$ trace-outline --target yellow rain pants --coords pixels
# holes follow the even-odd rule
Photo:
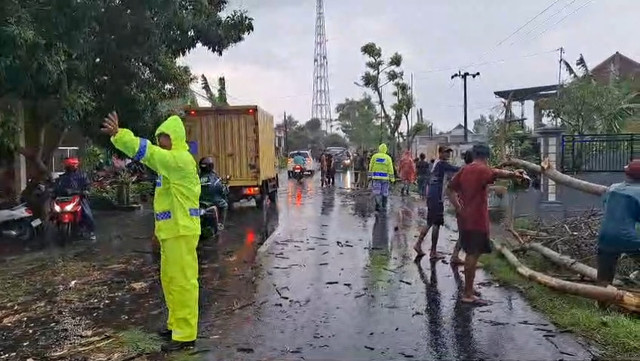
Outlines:
[[[193,341],[197,338],[199,289],[198,282],[198,266],[196,248],[198,244],[198,236],[180,236],[159,240],[161,248],[161,282],[168,311],[167,328],[172,331],[172,340],[184,342]]]

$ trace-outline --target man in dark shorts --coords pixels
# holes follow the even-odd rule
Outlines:
[[[443,186],[446,174],[456,173],[460,168],[452,165],[448,161],[451,155],[452,149],[446,146],[440,146],[438,149],[439,157],[432,167],[430,182],[427,194],[427,226],[423,227],[414,248],[420,258],[425,255],[422,249],[422,243],[429,230],[433,227],[432,236],[432,241],[430,253],[430,259],[444,258],[436,252],[440,228],[444,223]]]
[[[459,237],[456,243],[449,263],[453,266],[458,266],[464,264],[464,260],[461,259],[459,255],[461,250],[460,238]],[[462,156],[465,163],[465,165],[471,164],[473,162],[473,158],[472,149],[464,152]],[[461,221],[460,217],[456,214],[458,229],[458,233],[462,229],[461,225]],[[449,192],[451,188],[447,187],[447,194],[450,199],[453,195]]]
[[[489,303],[476,296],[473,288],[478,259],[483,254],[492,252],[489,236],[490,224],[488,208],[488,188],[497,178],[515,179],[524,177],[523,172],[519,171],[514,172],[505,170],[489,168],[488,161],[490,153],[489,147],[485,145],[475,145],[472,150],[473,156],[473,162],[465,166],[456,174],[448,185],[447,192],[454,207],[459,220],[459,241],[462,249],[466,254],[464,266],[465,282],[462,302],[477,305],[485,305]]]

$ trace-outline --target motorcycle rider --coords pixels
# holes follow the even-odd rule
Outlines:
[[[214,168],[214,160],[210,157],[202,157],[199,162],[199,173],[201,185],[202,186],[201,191],[200,200],[215,205],[221,212],[221,217],[218,221],[218,229],[220,230],[224,229],[228,208],[228,203],[225,198],[226,198],[225,189],[221,179],[215,171]]]
[[[91,240],[95,240],[95,222],[90,207],[88,199],[88,194],[90,186],[90,182],[87,176],[79,168],[79,159],[74,157],[68,157],[63,160],[63,164],[65,172],[57,178],[54,187],[54,197],[66,196],[70,193],[81,193],[81,213],[82,211],[81,224],[87,233],[87,238]]]
[[[294,165],[299,165],[303,167],[303,169],[306,165],[306,160],[304,156],[300,153],[297,153],[294,157],[293,161]]]

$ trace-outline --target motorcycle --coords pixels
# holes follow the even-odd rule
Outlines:
[[[4,237],[13,238],[25,242],[31,241],[35,238],[37,231],[42,224],[42,221],[34,216],[32,210],[26,206],[26,202],[10,209],[0,210],[0,234]]]
[[[203,239],[218,235],[219,231],[225,226],[220,221],[221,218],[219,209],[214,203],[202,201],[199,202],[201,221],[201,237]],[[228,203],[229,186],[229,182],[232,177],[228,175],[225,177],[220,179],[223,189],[223,196]],[[210,185],[206,183],[203,183],[202,186]]]
[[[61,240],[63,244],[70,240],[71,238],[80,233],[80,224],[82,217],[82,197],[86,196],[86,192],[67,192],[68,196],[62,196],[56,197],[52,203],[53,207],[52,218],[53,223],[58,231]]]
[[[292,170],[293,176],[293,178],[300,182],[304,179],[304,169],[303,167],[299,165],[295,165]]]

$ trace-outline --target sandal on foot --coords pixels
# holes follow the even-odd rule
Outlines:
[[[461,300],[462,303],[467,304],[471,306],[475,306],[479,307],[486,306],[490,305],[490,302],[486,300],[482,299],[478,297],[474,297],[473,299],[469,299],[463,298]]]

